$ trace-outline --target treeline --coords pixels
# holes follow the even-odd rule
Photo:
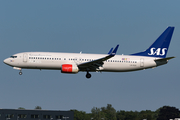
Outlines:
[[[171,119],[180,118],[180,110],[174,107],[166,106],[164,106],[160,108],[155,111],[148,110],[137,112],[139,111],[125,111],[123,110],[117,111],[113,108],[111,104],[107,104],[107,106],[106,107],[102,107],[100,108],[94,107],[91,109],[91,113],[87,113],[83,111],[73,110],[71,111],[74,111],[74,120],[167,120]]]
[[[41,110],[42,109],[41,106],[35,106],[34,110],[35,109],[38,110],[36,109]],[[25,110],[25,108],[21,107],[17,108],[20,109]]]

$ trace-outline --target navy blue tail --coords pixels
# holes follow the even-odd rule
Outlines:
[[[146,51],[133,54],[130,55],[143,56],[154,57],[158,57],[165,58],[168,51],[169,46],[172,36],[174,29],[174,27],[168,27],[157,39]]]

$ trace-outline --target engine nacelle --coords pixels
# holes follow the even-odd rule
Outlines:
[[[63,64],[61,67],[61,72],[64,73],[78,73],[79,71],[79,67],[78,69],[77,65],[69,64]]]

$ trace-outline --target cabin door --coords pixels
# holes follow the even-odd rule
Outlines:
[[[27,54],[23,54],[23,62],[27,62]]]
[[[140,67],[144,67],[144,58],[141,58],[140,61]]]

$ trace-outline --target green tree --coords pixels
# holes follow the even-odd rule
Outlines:
[[[138,117],[139,112],[135,111],[136,112],[131,111],[127,111],[121,110],[122,111],[117,111],[117,115],[116,113],[117,117],[117,120],[139,120]]]
[[[163,106],[163,107],[159,109],[159,112],[157,120],[167,120],[171,119],[178,118],[180,117],[180,113],[179,109],[178,109],[174,107],[167,106]]]
[[[125,120],[126,116],[126,111],[122,110],[121,111],[117,111],[116,115],[117,119],[118,120]]]
[[[25,110],[25,108],[21,107],[17,108],[20,109]]]
[[[131,111],[127,111],[126,113],[126,117],[125,120],[137,120],[138,116],[139,115],[135,112]]]
[[[156,120],[155,114],[156,113],[151,111],[151,110],[147,110],[145,111],[141,111],[138,116],[138,119],[141,120],[145,119],[150,120]]]
[[[70,111],[74,111],[74,120],[90,120],[91,118],[91,114],[87,114],[86,112],[82,111],[74,110],[72,110]]]
[[[33,109],[37,109],[41,110],[42,109],[41,106],[37,106]]]
[[[106,118],[103,112],[101,112],[100,108],[94,107],[91,109],[92,115],[91,120],[106,120]]]
[[[107,106],[105,107],[101,107],[101,110],[104,114],[106,119],[109,120],[116,120],[116,111],[112,106],[111,104],[107,104]]]

